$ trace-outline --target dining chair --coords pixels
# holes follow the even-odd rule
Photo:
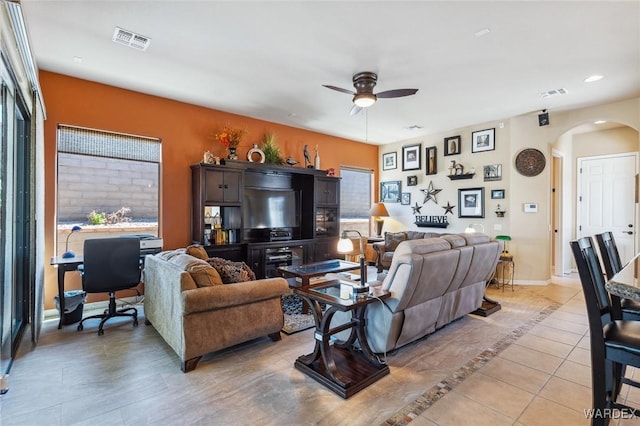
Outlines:
[[[606,409],[620,409],[640,415],[640,411],[616,401],[623,383],[640,388],[640,383],[623,377],[625,366],[640,367],[640,322],[636,321],[621,320],[615,317],[611,299],[605,288],[605,282],[599,260],[590,236],[569,242],[571,247],[578,271],[586,303],[590,334],[590,341],[592,384],[592,403],[595,415],[591,419],[591,425],[607,425],[609,420]]]
[[[121,316],[129,316],[133,318],[133,325],[138,326],[137,308],[130,307],[117,310],[115,295],[116,291],[135,288],[140,282],[141,271],[140,252],[140,243],[138,238],[128,238],[118,237],[114,238],[101,238],[84,240],[84,261],[81,269],[83,290],[89,293],[109,293],[109,304],[104,313],[83,318],[77,327],[78,332],[83,330],[85,321],[92,319],[100,319],[98,330],[98,335],[104,335],[103,325],[111,318]]]
[[[595,235],[599,250],[602,262],[604,266],[608,281],[617,273],[621,270],[623,266],[619,254],[612,232],[608,231],[600,234]],[[620,299],[621,319],[628,320],[633,320],[640,321],[640,302],[628,299]],[[612,300],[619,296],[611,295]]]

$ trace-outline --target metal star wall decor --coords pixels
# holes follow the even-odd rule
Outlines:
[[[430,183],[427,189],[422,189],[420,190],[425,196],[423,204],[425,204],[430,200],[431,200],[438,205],[437,201],[436,196],[442,189],[434,189],[433,183],[431,180]]]
[[[422,212],[420,211],[422,207],[423,206],[418,206],[418,204],[416,201],[415,206],[416,207],[412,207],[414,215],[419,214]]]
[[[447,202],[447,206],[445,206],[441,207],[445,210],[445,216],[447,213],[451,213],[453,216],[453,210],[455,206],[456,205],[450,205],[450,202]]]

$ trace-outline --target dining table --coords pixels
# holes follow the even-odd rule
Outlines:
[[[617,273],[608,280],[605,285],[605,289],[611,294],[619,296],[620,298],[634,300],[640,302],[640,285],[638,279],[638,272],[640,264],[640,253],[638,253]]]

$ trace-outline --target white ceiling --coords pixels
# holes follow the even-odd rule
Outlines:
[[[553,123],[553,112],[640,96],[640,1],[615,2],[489,1],[450,2],[422,1],[401,2],[397,1],[253,1],[73,1],[21,0],[38,68],[242,115],[369,143],[380,144],[446,131],[459,127],[526,114],[536,115],[543,109],[548,109]],[[394,99],[381,99],[364,113],[350,117],[351,96],[321,86],[327,84],[352,89],[351,75],[360,71],[375,71],[379,76],[375,92],[399,88],[419,88],[417,95]],[[152,38],[149,49],[143,52],[111,42],[115,26]],[[539,93],[564,87],[569,94],[545,99]],[[595,73],[605,76],[601,81],[588,84],[582,80]],[[479,37],[474,34],[488,27],[489,34]],[[423,126],[418,130],[408,130],[413,125]]]

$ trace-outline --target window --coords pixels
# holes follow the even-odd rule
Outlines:
[[[120,234],[142,234],[158,236],[160,139],[60,125],[58,129],[57,186],[57,254],[61,254],[68,249],[78,254],[82,253],[83,239],[113,236]],[[83,228],[79,235],[71,237],[72,228],[77,225]]]
[[[345,167],[341,167],[340,176],[341,174],[340,223],[341,232],[344,229],[357,230],[364,236],[369,236],[370,232],[370,219],[368,212],[372,204],[372,199],[373,193],[372,188],[373,172],[369,170]]]

